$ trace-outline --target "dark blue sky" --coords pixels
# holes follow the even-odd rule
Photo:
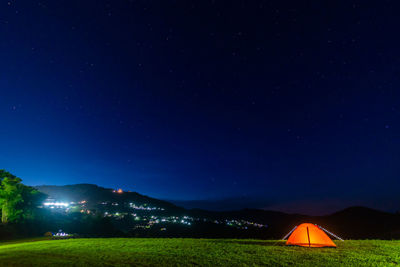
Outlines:
[[[2,1],[0,3],[0,167],[11,171],[30,185],[51,184],[95,183],[102,186],[136,191],[159,198],[184,200],[233,198],[260,199],[259,206],[284,209],[297,203],[326,203],[333,206],[361,204],[390,209],[397,208],[400,167],[400,48],[398,6],[392,1],[334,1],[327,3],[312,1],[307,3],[274,1],[136,1],[121,0],[104,1]],[[299,204],[299,209],[310,204]]]

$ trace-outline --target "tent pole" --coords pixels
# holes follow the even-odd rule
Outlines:
[[[318,225],[319,229],[320,228],[327,233],[341,241],[345,241],[343,239],[329,231],[322,227]]]
[[[288,234],[284,236],[281,240],[285,240],[297,227],[296,225]]]

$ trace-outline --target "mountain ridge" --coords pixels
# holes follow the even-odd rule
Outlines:
[[[299,214],[294,214],[271,210],[246,208],[228,211],[216,211],[201,209],[186,209],[175,205],[167,201],[158,199],[143,195],[137,192],[122,192],[92,184],[74,184],[76,185],[54,186],[48,185],[34,186],[40,191],[57,200],[80,201],[84,200],[89,202],[88,208],[98,209],[101,202],[116,203],[120,203],[121,210],[125,206],[125,212],[128,208],[127,203],[132,202],[138,205],[151,206],[166,209],[161,212],[171,215],[186,215],[198,218],[206,218],[210,220],[217,220],[222,221],[239,219],[268,225],[268,232],[266,236],[276,238],[280,238],[290,231],[294,226],[304,222],[310,222],[322,225],[329,230],[346,239],[353,238],[357,239],[372,238],[381,238],[388,239],[395,238],[400,238],[400,214],[387,212],[361,206],[350,207],[333,213],[328,215],[318,216],[314,216]]]

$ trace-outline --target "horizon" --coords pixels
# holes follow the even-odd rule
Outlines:
[[[400,211],[395,207],[388,208],[388,206],[374,206],[373,203],[365,203],[355,202],[351,205],[347,205],[343,203],[336,205],[323,203],[319,203],[315,206],[309,203],[306,205],[302,204],[297,206],[290,202],[277,203],[264,199],[260,199],[241,197],[233,197],[222,199],[196,199],[188,200],[170,199],[156,198],[151,195],[142,194],[141,192],[128,190],[120,187],[108,188],[101,185],[95,184],[79,183],[81,184],[76,184],[54,185],[50,184],[32,185],[33,187],[58,186],[56,187],[83,185],[89,185],[111,190],[116,190],[121,189],[125,192],[139,193],[141,195],[169,202],[180,207],[187,209],[197,209],[220,212],[227,211],[237,211],[245,209],[256,209],[268,211],[275,211],[290,214],[298,214],[310,216],[324,216],[329,215],[351,208],[357,207],[366,208],[389,213],[395,213]],[[307,206],[307,209],[301,208]]]
[[[400,80],[398,74],[400,38],[394,33],[399,25],[395,3],[387,2],[377,5],[366,2],[339,1],[334,3],[265,2],[183,1],[63,1],[57,2],[8,1],[0,4],[0,33],[3,37],[0,46],[0,120],[3,126],[0,132],[0,166],[18,176],[28,185],[92,183],[112,188],[121,187],[160,199],[174,199],[178,201],[239,199],[224,205],[251,205],[259,207],[316,213],[359,204],[389,211],[399,210],[400,164]]]

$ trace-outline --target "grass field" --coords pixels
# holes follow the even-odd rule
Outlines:
[[[197,265],[206,266],[258,266],[262,265],[277,266],[293,265],[314,266],[388,266],[400,264],[400,241],[381,241],[373,240],[336,242],[338,248],[313,248],[291,247],[284,246],[284,242],[278,241],[246,240],[240,240],[222,239],[218,240],[204,239],[150,239],[118,238],[102,239],[93,239],[45,240],[21,240],[12,242],[0,243],[0,266],[108,266],[112,265],[123,266],[193,266]]]

